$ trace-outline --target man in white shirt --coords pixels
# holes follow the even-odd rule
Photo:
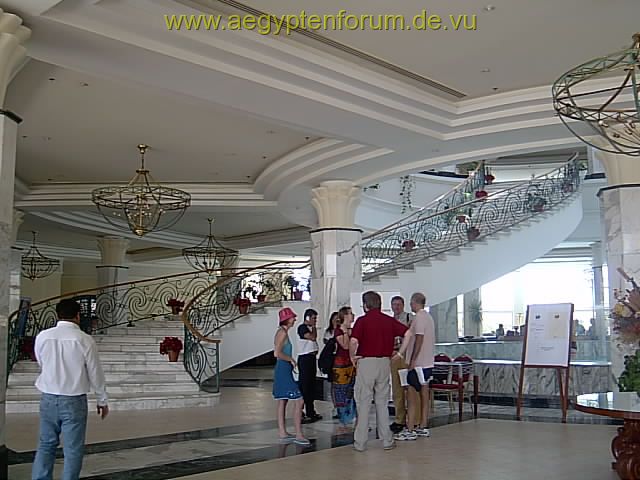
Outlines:
[[[56,452],[61,432],[64,438],[64,467],[62,480],[78,480],[83,460],[88,407],[86,394],[93,388],[97,396],[97,411],[103,420],[109,413],[104,375],[98,356],[96,343],[90,336],[80,330],[80,305],[69,298],[61,301],[56,307],[58,322],[56,327],[43,331],[36,337],[34,350],[42,372],[36,382],[36,386],[42,393],[40,408],[40,427],[39,444],[32,470],[32,480],[52,480]]]

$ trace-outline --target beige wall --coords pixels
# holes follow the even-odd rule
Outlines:
[[[29,297],[32,299],[32,303],[49,298],[59,296],[61,293],[61,279],[62,275],[59,271],[50,276],[32,281],[22,276],[20,289],[22,297]]]

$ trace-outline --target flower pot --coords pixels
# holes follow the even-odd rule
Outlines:
[[[565,193],[569,193],[573,192],[573,185],[571,184],[565,184],[563,187],[563,192]]]
[[[172,306],[171,309],[172,315],[179,315],[181,311],[182,308],[178,306]]]
[[[405,240],[402,244],[402,248],[403,248],[405,252],[409,252],[413,250],[415,247],[415,242],[412,240]]]
[[[300,291],[297,290],[293,292],[293,296],[294,300],[299,301],[303,300],[302,299],[303,293],[304,292]]]
[[[495,178],[493,175],[489,174],[486,175],[485,176],[485,184],[489,185],[492,184],[495,179]]]
[[[475,198],[478,199],[487,199],[485,198],[489,195],[488,194],[486,191],[482,190],[475,192]]]
[[[538,213],[543,212],[544,208],[544,204],[535,204],[533,207],[533,211]]]
[[[459,223],[465,223],[466,221],[466,215],[459,215],[456,217]]]
[[[260,302],[265,302],[266,300],[266,294],[261,294],[257,296],[257,301]]]
[[[476,227],[472,228],[467,231],[467,236],[470,241],[472,241],[476,239],[480,236],[480,232]]]
[[[169,362],[178,362],[179,352],[171,350],[170,350],[166,353],[168,354]]]
[[[238,305],[239,311],[239,313],[243,315],[247,314],[249,310],[250,303],[241,303]]]

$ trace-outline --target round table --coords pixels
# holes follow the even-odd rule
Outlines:
[[[636,392],[609,392],[579,395],[575,403],[575,409],[581,412],[625,420],[624,425],[618,428],[618,434],[612,441],[611,448],[615,461],[611,464],[622,480],[640,480],[640,394]]]

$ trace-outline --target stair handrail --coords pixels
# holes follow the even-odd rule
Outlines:
[[[154,318],[168,314],[167,301],[172,298],[179,300],[190,298],[214,280],[209,272],[192,270],[188,272],[167,275],[127,282],[123,282],[68,292],[41,300],[12,312],[8,320],[8,339],[7,364],[9,373],[21,356],[25,358],[32,356],[33,339],[40,331],[54,326],[57,321],[56,305],[61,299],[72,298],[80,300],[82,305],[85,301],[90,304],[95,301],[96,319],[91,319],[90,312],[82,312],[81,320],[88,316],[90,323],[81,325],[85,331],[104,333],[106,329],[125,324],[131,326],[137,321]],[[223,268],[223,272],[229,269]]]
[[[263,311],[267,307],[281,305],[282,299],[287,297],[287,288],[291,288],[289,294],[294,295],[293,287],[287,284],[287,278],[296,270],[309,268],[309,261],[277,261],[254,267],[237,269],[198,292],[194,297],[188,300],[181,315],[185,328],[185,348],[183,358],[185,369],[196,383],[205,391],[214,392],[219,391],[219,364],[220,338],[214,337],[220,329],[251,313]],[[251,283],[248,288],[252,289],[257,286],[265,296],[262,301],[252,302],[244,296],[247,283]],[[256,276],[260,277],[257,282],[249,279]]]
[[[515,193],[531,194],[532,200],[539,198],[552,206],[558,204],[558,198],[550,199],[543,198],[540,192],[545,193],[541,186],[546,182],[553,186],[546,194],[558,196],[560,186],[561,200],[573,195],[580,186],[579,165],[576,152],[563,166],[510,187],[424,217],[393,227],[384,228],[364,238],[362,243],[363,277],[366,280],[401,267],[408,266],[435,255],[440,254],[530,218],[535,211],[531,209],[527,212],[527,198],[518,198],[520,213],[516,218],[517,209],[514,201],[510,207],[514,218],[511,224],[497,225],[489,231],[485,228],[480,230],[477,219],[487,215],[488,205],[494,206],[500,199],[516,198]],[[452,220],[458,212],[464,218],[452,226]],[[566,191],[562,192],[562,185],[566,185]],[[466,214],[474,211],[472,217]],[[338,253],[347,253],[349,249]],[[490,212],[497,219],[495,212]]]
[[[468,187],[473,191],[478,188],[485,187],[485,161],[480,161],[475,169],[468,173],[468,177],[463,181],[459,183],[453,188],[442,194],[419,209],[383,227],[382,228],[363,237],[363,240],[375,234],[379,231],[391,228],[415,216],[419,216],[425,212],[434,210],[434,205],[436,206],[442,203],[449,198],[453,198]]]

